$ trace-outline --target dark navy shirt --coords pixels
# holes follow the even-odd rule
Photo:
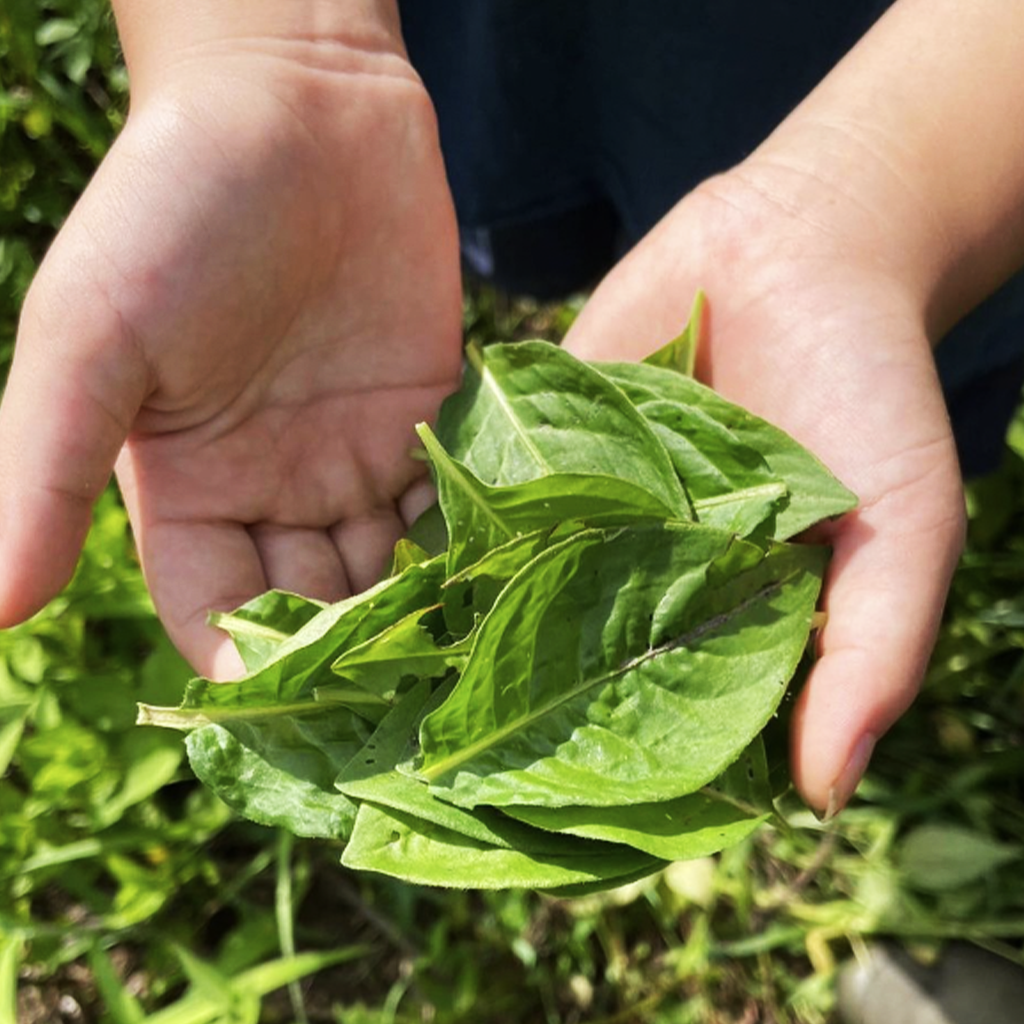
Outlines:
[[[464,255],[471,270],[510,290],[548,298],[590,286],[679,199],[706,177],[731,167],[751,152],[825,75],[890,5],[884,0],[851,0],[841,3],[801,0],[406,0],[401,5],[406,46],[437,108],[443,152],[460,224]],[[1005,430],[1024,384],[1024,280],[1014,280],[964,321],[938,346],[937,359],[966,473],[986,473],[999,462]]]

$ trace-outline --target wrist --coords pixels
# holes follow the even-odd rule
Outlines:
[[[376,68],[406,69],[409,65],[402,40],[396,0],[236,0],[213,4],[188,0],[112,0],[131,81],[133,104],[142,103],[177,66],[203,56],[215,59],[227,52],[264,52],[323,70],[358,71],[371,64]]]
[[[1019,71],[1019,40],[1024,29],[1024,6],[989,0],[964,5],[955,0],[898,0],[838,65],[761,146],[754,160],[779,163],[819,183],[835,203],[812,205],[812,213],[844,233],[865,230],[863,245],[883,266],[923,294],[929,335],[934,341],[1024,264],[1024,153],[1012,128],[1024,103],[1024,82]],[[814,204],[816,191],[810,188],[807,200]]]
[[[918,179],[904,171],[893,147],[852,125],[791,118],[748,158],[731,172],[787,215],[806,235],[803,243],[825,258],[835,258],[865,274],[874,275],[901,294],[933,344],[971,307],[968,298],[951,288],[958,259],[956,242],[934,198]]]

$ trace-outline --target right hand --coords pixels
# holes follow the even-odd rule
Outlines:
[[[817,454],[859,498],[859,508],[813,531],[834,549],[822,601],[829,617],[818,638],[819,653],[793,715],[791,766],[795,784],[810,805],[824,812],[837,812],[851,796],[878,738],[906,708],[917,691],[931,653],[949,584],[963,543],[964,506],[956,452],[927,336],[926,307],[916,290],[880,258],[885,227],[848,196],[776,162],[754,159],[704,184],[684,198],[603,281],[569,332],[565,345],[587,359],[642,358],[680,330],[689,298],[701,286],[709,295],[709,327],[697,359],[697,375],[728,398],[783,428]],[[851,174],[850,193],[861,183]]]
[[[417,420],[433,418],[442,399],[457,386],[461,360],[461,302],[457,234],[429,99],[400,49],[265,38],[184,48],[145,81],[124,130],[50,251],[25,302],[12,371],[0,415],[0,626],[21,621],[45,604],[69,580],[89,526],[91,508],[115,464],[157,611],[178,647],[201,673],[225,679],[241,669],[233,649],[205,622],[208,610],[231,608],[271,586],[334,600],[372,584],[384,568],[391,546],[424,503],[425,468],[409,456]]]

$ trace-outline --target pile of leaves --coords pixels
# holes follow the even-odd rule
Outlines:
[[[470,348],[463,388],[443,405],[435,433],[423,423],[417,428],[434,470],[444,527],[440,552],[430,554],[425,524],[397,546],[392,575],[367,592],[328,607],[294,594],[270,592],[215,621],[233,637],[249,673],[235,684],[193,680],[179,709],[142,707],[140,721],[190,730],[187,748],[195,774],[241,814],[297,833],[346,841],[342,863],[423,884],[473,888],[531,887],[569,895],[618,885],[657,871],[669,861],[705,856],[744,839],[770,814],[772,796],[760,733],[775,712],[804,654],[828,553],[820,547],[785,542],[819,520],[849,510],[854,498],[816,459],[783,432],[717,396],[690,377],[699,308],[687,332],[644,364],[586,364],[546,341]]]

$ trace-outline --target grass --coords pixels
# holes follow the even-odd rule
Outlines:
[[[969,939],[1020,963],[1024,936],[1024,893],[1019,884],[1024,826],[1024,422],[1014,424],[1003,470],[970,488],[971,534],[923,694],[883,742],[853,806],[824,827],[790,795],[782,800],[787,829],[767,829],[717,858],[681,864],[648,881],[597,897],[565,902],[529,893],[438,892],[343,870],[337,850],[240,821],[193,781],[178,736],[133,728],[134,702],[175,703],[188,673],[153,617],[117,494],[104,496],[78,573],[64,594],[28,624],[0,634],[0,1024],[51,1022],[332,1022],[646,1022],[723,1024],[834,1022],[837,967],[878,938],[891,938],[927,959],[951,938]],[[9,357],[18,307],[42,251],[122,122],[126,85],[106,7],[97,0],[16,0],[0,10],[0,357]],[[562,334],[578,304],[539,308],[475,290],[466,304],[466,335],[489,339]]]

